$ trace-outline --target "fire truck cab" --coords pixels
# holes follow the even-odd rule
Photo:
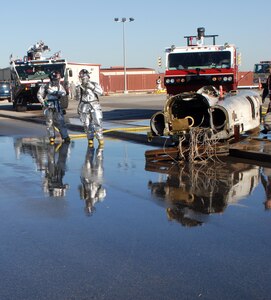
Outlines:
[[[197,36],[184,36],[187,40],[187,46],[177,47],[173,45],[169,48],[166,49],[166,67],[164,79],[164,84],[167,90],[167,95],[175,95],[184,92],[196,91],[205,86],[211,85],[221,90],[222,89],[226,92],[237,89],[237,74],[238,70],[237,59],[237,54],[236,47],[227,43],[223,45],[217,45],[215,40],[218,35],[205,35],[205,29],[201,27],[197,29]],[[205,45],[204,40],[211,37],[213,41],[211,45]]]
[[[67,67],[67,60],[59,58],[59,52],[48,58],[42,56],[43,52],[50,51],[50,49],[42,41],[37,43],[28,49],[27,54],[23,59],[17,59],[15,60],[11,59],[10,66],[12,85],[12,96],[13,108],[17,111],[26,111],[28,104],[39,103],[37,97],[37,93],[40,86],[50,81],[49,76],[52,71],[59,71],[61,75],[61,81],[67,93],[68,94],[60,99],[62,108],[65,109],[68,107],[69,97],[69,86],[68,77],[72,76],[72,72]]]

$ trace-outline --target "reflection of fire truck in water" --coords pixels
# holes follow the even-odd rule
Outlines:
[[[226,91],[237,90],[237,76],[238,70],[236,46],[227,44],[221,45],[215,45],[215,38],[219,35],[205,35],[205,29],[201,27],[197,29],[198,36],[184,36],[187,40],[187,46],[183,47],[175,47],[174,45],[166,49],[166,68],[164,82],[168,95],[175,95],[184,92],[196,91],[202,87],[210,85],[214,86],[218,89],[222,89]],[[213,45],[204,45],[204,38],[213,38]]]
[[[50,51],[47,45],[45,45],[42,41],[37,43],[28,49],[27,54],[23,59],[10,60],[11,78],[13,82],[13,93],[12,91],[13,98],[12,100],[14,109],[18,111],[26,111],[28,103],[39,103],[37,96],[37,92],[40,86],[48,82],[50,73],[54,71],[59,71],[61,75],[61,82],[64,86],[67,92],[67,96],[61,98],[60,100],[61,104],[64,109],[68,107],[69,95],[68,97],[69,85],[68,77],[72,75],[72,71],[67,68],[67,61],[60,58],[60,52],[58,52],[49,58],[42,57],[43,52]]]
[[[271,61],[259,61],[261,62],[254,65],[253,80],[254,85],[262,86],[264,89],[266,82],[266,81],[269,75],[270,74],[269,69],[271,66]]]

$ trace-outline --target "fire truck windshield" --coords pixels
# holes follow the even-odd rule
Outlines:
[[[36,64],[34,65],[19,65],[15,67],[17,72],[20,79],[21,80],[37,80],[44,79],[48,78],[50,73],[54,71],[58,71],[60,72],[62,77],[64,76],[65,66],[64,64],[42,64],[38,65]]]
[[[198,52],[170,53],[168,56],[168,70],[194,69],[199,68],[203,69],[222,68],[231,68],[231,51],[222,51],[218,52],[212,51],[205,52]]]

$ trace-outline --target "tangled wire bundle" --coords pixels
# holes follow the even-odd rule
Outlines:
[[[185,138],[180,136],[179,142],[179,146],[180,158],[187,160],[191,163],[197,160],[203,160],[205,161],[211,159],[217,158],[217,151],[218,139],[210,139],[207,129],[195,127],[190,129],[189,134],[189,145],[184,147]]]

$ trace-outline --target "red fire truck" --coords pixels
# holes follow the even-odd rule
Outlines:
[[[205,35],[205,29],[201,27],[197,29],[197,36],[184,36],[187,40],[187,46],[180,47],[172,46],[166,49],[166,67],[164,80],[164,84],[167,90],[167,94],[174,95],[184,92],[196,91],[204,86],[214,86],[218,89],[226,91],[237,90],[238,57],[236,47],[227,43],[223,45],[216,45],[216,37],[219,35]],[[213,40],[211,45],[205,45],[204,40],[209,37]]]

